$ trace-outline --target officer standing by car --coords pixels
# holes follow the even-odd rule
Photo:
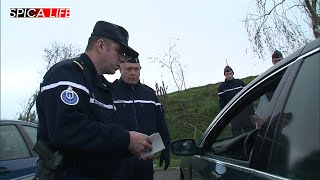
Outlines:
[[[268,92],[260,97],[259,99],[259,103],[257,106],[255,110],[255,113],[252,117],[252,119],[255,124],[256,128],[258,128],[266,121],[262,119],[265,113],[265,109],[266,109],[268,105],[271,100],[274,93],[273,91],[270,92]],[[283,56],[281,52],[277,50],[275,50],[272,55],[272,64],[274,65],[279,62],[283,59]]]
[[[113,103],[112,96],[108,86],[108,82],[103,76],[103,74],[114,74],[116,70],[120,67],[120,64],[131,58],[139,56],[137,52],[128,46],[128,33],[123,27],[103,21],[98,21],[95,25],[87,46],[85,52],[78,58],[61,61],[49,69],[40,85],[40,91],[37,97],[37,111],[39,120],[38,127],[38,142],[41,142],[47,146],[40,146],[39,151],[46,149],[51,150],[44,152],[49,155],[53,154],[53,160],[40,156],[36,178],[41,173],[41,169],[50,169],[52,160],[54,165],[59,165],[59,173],[55,174],[53,179],[108,179],[118,167],[118,159],[130,155],[139,156],[140,152],[146,149],[152,149],[151,145],[152,141],[150,137],[144,134],[133,131],[128,131],[114,121],[114,117],[116,109]],[[55,157],[61,158],[60,156],[55,156],[58,151],[62,156],[62,165]],[[48,179],[43,177],[39,179]],[[48,153],[51,151],[55,153]]]
[[[141,66],[138,58],[133,58],[120,65],[121,78],[115,82],[115,88],[112,92],[118,115],[118,122],[123,125],[126,129],[141,132],[150,135],[154,133],[159,132],[166,148],[160,152],[160,165],[161,167],[164,161],[164,167],[165,171],[169,167],[170,161],[169,149],[170,147],[170,139],[165,116],[164,110],[153,89],[141,83],[140,82],[140,74]],[[121,159],[121,168],[119,168],[114,179],[147,180],[152,180],[154,172],[153,167],[153,161],[151,160],[142,161],[134,157],[130,157]]]
[[[234,78],[234,72],[230,66],[226,66],[224,69],[224,71],[225,81],[219,85],[218,90],[218,96],[220,109],[223,109],[226,104],[240,91],[245,87],[245,83],[242,80]]]
[[[234,78],[234,72],[230,66],[225,66],[224,71],[225,80],[218,88],[218,96],[220,109],[223,109],[230,100],[239,92],[245,87],[245,83],[242,80]],[[237,118],[230,122],[231,126],[232,132],[234,136],[237,136],[245,132],[249,132],[254,129],[255,129],[254,125],[251,121],[251,117],[254,113],[254,110],[253,105],[250,105],[246,110],[240,113]]]

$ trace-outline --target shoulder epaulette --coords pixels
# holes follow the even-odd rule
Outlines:
[[[83,71],[84,69],[84,67],[82,61],[77,58],[76,57],[73,61],[73,62],[79,69]]]

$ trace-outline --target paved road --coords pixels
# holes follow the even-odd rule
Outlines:
[[[156,169],[154,175],[154,180],[179,180],[180,178],[180,173],[178,169],[179,168],[169,168],[169,169],[165,171],[162,169]]]

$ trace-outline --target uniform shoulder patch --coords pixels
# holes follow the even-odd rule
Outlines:
[[[61,99],[63,103],[64,103],[68,105],[76,105],[79,101],[79,97],[75,91],[74,92],[71,86],[69,86],[66,90],[62,91],[61,95],[60,96]]]

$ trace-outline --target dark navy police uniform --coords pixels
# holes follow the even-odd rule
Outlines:
[[[108,83],[103,76],[98,75],[93,63],[86,54],[82,54],[80,58],[68,60],[61,61],[53,66],[46,74],[41,85],[39,94],[37,98],[37,109],[39,121],[38,128],[38,139],[44,142],[54,149],[62,152],[64,156],[63,164],[62,168],[66,174],[65,178],[72,177],[77,177],[82,178],[89,177],[105,179],[112,175],[114,169],[118,168],[118,159],[128,153],[128,147],[130,139],[129,132],[120,125],[114,122],[114,117],[116,108],[113,104],[112,96],[108,87]]]
[[[241,80],[237,79],[233,79],[231,80],[226,80],[222,83],[220,85],[218,89],[219,105],[221,110],[222,109],[223,109],[226,104],[240,91],[245,87],[245,83]]]
[[[117,109],[117,122],[122,125],[126,129],[143,133],[149,135],[154,133],[159,132],[166,148],[164,153],[168,153],[167,155],[169,156],[170,139],[165,117],[165,113],[153,89],[139,82],[136,85],[128,84],[121,79],[114,82],[115,87],[112,91],[115,105]],[[119,170],[117,175],[123,179],[146,179],[150,180],[153,179],[153,160],[139,160],[136,158],[132,157],[122,159],[121,167]]]
[[[233,79],[231,80],[226,80],[219,86],[218,91],[219,103],[220,109],[223,109],[228,102],[240,91],[245,87],[245,84],[242,80],[238,79]],[[233,136],[237,136],[245,132],[249,132],[255,129],[254,125],[251,121],[250,116],[254,113],[254,109],[252,105],[249,105],[245,110],[240,113],[231,121],[232,130]]]

